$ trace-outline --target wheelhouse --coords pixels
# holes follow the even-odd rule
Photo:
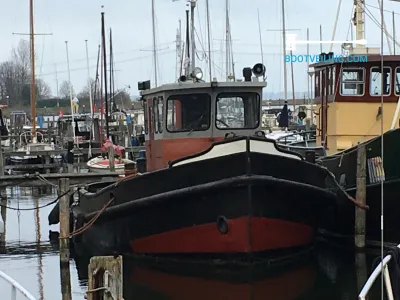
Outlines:
[[[233,132],[237,135],[252,135],[261,130],[261,109],[262,91],[266,84],[265,82],[214,82],[210,83],[200,82],[183,82],[165,85],[155,88],[141,91],[144,110],[144,121],[146,144],[147,171],[152,171],[166,167],[169,161],[206,150],[213,142],[221,140],[228,134]]]
[[[400,56],[392,55],[385,55],[383,69],[383,83],[382,79],[381,56],[374,54],[360,55],[358,60],[355,56],[336,62],[327,58],[328,62],[322,62],[311,65],[314,72],[315,99],[317,106],[316,116],[317,122],[317,143],[324,146],[330,152],[340,151],[356,145],[357,143],[377,136],[381,133],[380,118],[382,113],[381,104],[381,96],[383,92],[384,110],[384,131],[390,130],[393,121],[398,125],[398,118],[395,114],[396,107],[400,94]]]

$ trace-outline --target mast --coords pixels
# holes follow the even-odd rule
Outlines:
[[[178,79],[181,75],[181,59],[182,47],[182,43],[181,20],[179,20],[179,26],[177,30],[176,39],[176,79]]]
[[[112,38],[112,30],[110,27],[110,99],[110,108],[111,112],[115,110],[116,110],[116,108],[114,96],[114,59],[113,55]]]
[[[92,88],[90,80],[90,69],[89,64],[88,47],[88,40],[85,40],[86,47],[86,51],[87,69],[88,82],[89,88],[89,96],[90,106],[91,116],[93,120],[93,103],[92,92]]]
[[[155,0],[152,0],[152,22],[153,40],[153,51],[154,69],[155,83],[155,87],[159,86],[158,85],[157,66],[157,56],[156,43],[156,39],[155,20]]]
[[[229,33],[230,30],[229,25],[229,0],[226,0],[225,7],[226,5],[226,35],[225,39],[226,63],[226,81],[229,81],[230,69],[230,53],[229,42],[230,38]]]
[[[281,1],[282,9],[282,23],[283,43],[283,63],[284,89],[284,100],[287,100],[287,72],[285,56],[286,56],[286,34],[285,15],[285,5],[284,0]]]
[[[355,0],[355,16],[356,36],[356,40],[363,40],[365,37],[365,27],[364,29],[365,23],[364,0]],[[364,48],[367,47],[363,44],[356,44],[356,49]]]
[[[191,41],[191,56],[192,54],[191,60],[192,58],[191,65],[191,72],[193,72],[195,68],[195,48],[196,50],[195,43],[195,26],[194,17],[195,19],[194,13],[196,5],[196,1],[198,0],[191,0]]]
[[[208,61],[209,69],[210,83],[212,80],[212,69],[211,50],[211,36],[210,19],[209,0],[206,0],[206,5],[207,25],[207,29],[208,47]]]
[[[65,41],[66,47],[67,64],[68,70],[68,75],[69,93],[70,97],[71,115],[72,122],[73,136],[73,140],[78,142],[75,137],[75,126],[74,117],[72,91],[72,87],[70,73],[69,55],[68,46],[68,41]]]
[[[107,67],[106,50],[105,33],[104,16],[104,12],[102,12],[101,15],[102,34],[103,52],[103,57],[104,77],[104,81],[105,101],[105,116],[106,130],[106,134],[107,140],[109,137],[109,123],[108,125],[109,111],[107,97],[108,97],[107,92],[108,94],[107,87]]]
[[[261,27],[260,20],[259,9],[257,9],[258,21],[259,33],[260,49],[261,58],[261,62],[264,66],[264,60],[263,49],[262,40]],[[265,81],[265,73],[263,76],[263,80]]]
[[[189,11],[187,8],[186,13],[186,38],[185,59],[184,63],[185,69],[185,76],[188,77],[190,72],[190,34],[189,15]]]
[[[30,0],[30,50],[31,72],[31,81],[30,96],[31,106],[32,124],[33,142],[35,143],[37,139],[36,132],[36,93],[35,70],[35,56],[34,33],[34,19],[33,4],[33,0]]]

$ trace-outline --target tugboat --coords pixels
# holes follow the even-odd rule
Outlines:
[[[91,184],[78,190],[79,200],[72,207],[74,232],[81,232],[74,237],[75,251],[93,255],[101,255],[114,252],[153,255],[171,255],[205,257],[252,257],[260,255],[271,259],[312,246],[321,210],[345,196],[327,170],[311,161],[307,161],[299,154],[279,148],[274,140],[267,139],[261,132],[261,95],[266,83],[251,78],[253,72],[257,77],[259,68],[257,64],[253,69],[246,67],[243,71],[245,82],[201,82],[202,72],[197,67],[192,74],[193,81],[182,81],[150,89],[150,81],[139,83],[145,114],[145,125],[147,173],[128,176],[116,183],[103,182]],[[236,107],[235,118],[227,118],[218,111],[222,104]]]
[[[138,87],[143,105],[145,121],[146,172],[129,175],[115,183],[101,182],[87,185],[78,190],[78,202],[71,205],[73,225],[72,236],[76,252],[91,256],[121,253],[132,253],[136,255],[193,257],[207,259],[217,258],[228,259],[240,258],[250,262],[258,256],[268,260],[293,257],[291,253],[297,253],[312,246],[321,211],[333,203],[352,200],[339,186],[330,172],[314,163],[312,152],[307,154],[307,160],[300,154],[280,148],[275,140],[267,139],[262,130],[261,96],[267,82],[258,80],[265,77],[265,66],[261,64],[243,69],[243,79],[224,82],[204,82],[201,68],[196,68],[193,56],[191,64],[186,66],[185,75],[180,76],[176,83],[151,88],[150,81],[139,82]],[[49,216],[49,224],[58,223],[58,219],[51,216],[58,214],[53,211]]]
[[[398,146],[400,138],[399,122],[400,92],[399,78],[400,72],[400,55],[379,55],[380,50],[359,45],[353,49],[351,45],[346,44],[342,46],[348,49],[351,56],[339,61],[333,61],[332,57],[333,53],[322,54],[320,62],[312,65],[310,72],[315,73],[315,98],[317,105],[317,144],[324,147],[329,155],[320,159],[321,164],[329,169],[341,185],[352,197],[356,196],[357,151],[358,145],[366,148],[366,203],[370,208],[366,215],[366,235],[367,245],[380,245],[381,235],[381,201],[384,201],[384,232],[385,242],[397,243],[400,237],[398,230],[398,221],[400,214],[400,208],[398,204],[398,196],[400,192],[400,150]],[[355,213],[354,206],[343,201],[342,205],[325,210],[326,215],[321,224],[321,233],[326,237],[340,243],[346,242],[354,243]],[[361,7],[356,19],[357,33],[356,39],[361,41],[364,37],[363,21],[364,8]],[[383,184],[384,199],[381,199],[381,184]],[[382,117],[381,98],[383,92],[383,115]],[[383,138],[383,158],[381,146]],[[383,71],[381,65],[381,59],[383,59]],[[380,122],[383,117],[383,129]]]

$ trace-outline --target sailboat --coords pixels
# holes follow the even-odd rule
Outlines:
[[[20,165],[22,168],[14,168],[11,173],[43,172],[45,168],[41,167],[33,169],[27,170],[23,166],[31,164],[44,164],[45,160],[44,157],[34,155],[30,155],[30,151],[37,151],[44,150],[51,151],[55,149],[54,143],[45,143],[44,138],[42,133],[37,132],[36,119],[36,92],[35,69],[35,58],[34,35],[33,0],[30,0],[30,50],[31,72],[31,84],[30,91],[32,124],[31,131],[24,132],[20,135],[19,146],[16,151],[27,154],[23,156],[10,156],[10,165]],[[61,156],[51,156],[51,164],[61,159]],[[59,168],[54,168],[54,171]]]
[[[106,58],[105,29],[104,24],[104,13],[102,13],[102,47],[104,74],[105,98],[105,115],[106,131],[107,139],[102,148],[104,155],[95,157],[88,161],[87,164],[89,171],[99,173],[106,173],[111,171],[110,159],[106,153],[109,147],[113,147],[116,157],[114,162],[115,172],[123,174],[125,171],[125,164],[135,164],[135,162],[124,157],[126,153],[124,148],[113,144],[110,138],[109,124],[110,120],[109,113],[109,104],[107,100],[107,81]],[[112,66],[112,60],[109,65]]]

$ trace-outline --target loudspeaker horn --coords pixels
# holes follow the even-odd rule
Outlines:
[[[187,77],[184,75],[183,75],[179,77],[179,81],[182,82],[186,82],[187,81]]]
[[[266,71],[266,67],[261,63],[256,63],[258,64],[255,64],[252,70],[253,74],[258,77],[263,76],[264,76]]]

